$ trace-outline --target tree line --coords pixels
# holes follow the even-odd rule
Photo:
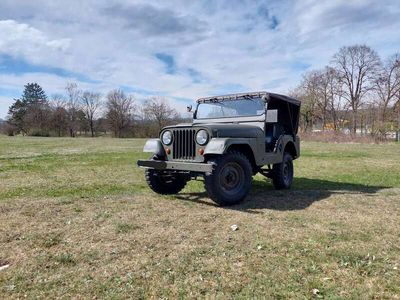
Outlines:
[[[76,83],[68,83],[63,94],[54,94],[49,99],[41,86],[36,83],[28,83],[25,87],[21,98],[16,99],[9,109],[7,121],[3,126],[3,131],[10,136],[18,134],[36,136],[68,136],[72,137],[81,136],[95,136],[111,134],[116,137],[140,137],[157,136],[160,129],[164,126],[178,122],[184,121],[176,110],[172,108],[166,99],[162,97],[152,97],[146,100],[141,104],[132,96],[119,89],[112,90],[104,96],[97,92],[81,90]]]
[[[374,49],[365,45],[354,45],[340,48],[333,56],[329,64],[321,69],[307,71],[302,77],[300,84],[289,94],[302,101],[300,126],[302,132],[324,131],[343,132],[359,135],[370,135],[384,140],[389,133],[400,132],[400,53],[396,53],[382,60]],[[17,99],[9,109],[7,122],[3,124],[3,131],[10,135],[67,136],[74,137],[80,135],[99,136],[97,135],[111,134],[116,137],[142,137],[157,136],[160,129],[167,125],[190,120],[182,118],[176,110],[170,106],[167,100],[161,97],[151,97],[142,103],[118,88],[104,95],[94,91],[86,91],[81,89],[74,83],[67,84],[64,94],[51,95],[50,99],[37,83],[28,83],[25,88],[21,98]]]
[[[301,116],[301,126],[303,131],[322,130],[341,131],[345,130],[354,135],[368,134],[380,138],[386,138],[388,132],[400,131],[400,54],[396,53],[382,60],[374,49],[365,45],[354,45],[340,48],[338,52],[331,59],[330,64],[321,69],[310,71],[303,75],[302,81],[290,94],[302,101]]]

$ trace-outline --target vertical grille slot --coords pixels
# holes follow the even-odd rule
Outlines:
[[[195,145],[195,130],[191,129],[174,129],[173,132],[173,159],[182,160],[195,160],[195,150],[196,152]]]

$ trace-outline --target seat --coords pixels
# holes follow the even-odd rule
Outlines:
[[[268,123],[267,125],[266,123],[265,136],[265,143],[266,147],[265,148],[267,152],[269,152],[273,151],[277,140],[278,140],[280,136],[284,134],[284,128],[281,124],[275,123]]]

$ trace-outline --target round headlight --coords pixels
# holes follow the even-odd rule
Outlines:
[[[172,141],[172,135],[171,131],[165,131],[162,135],[162,140],[163,144],[168,145],[170,145]]]
[[[207,131],[202,129],[203,130],[199,130],[196,135],[196,142],[200,145],[205,145],[207,143],[208,139],[208,135]]]

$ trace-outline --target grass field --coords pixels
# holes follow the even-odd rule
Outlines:
[[[400,145],[302,143],[302,157],[295,162],[295,183],[291,191],[274,191],[271,184],[261,176],[256,176],[251,194],[243,204],[227,208],[216,207],[204,194],[202,181],[192,182],[178,196],[160,196],[150,192],[144,181],[143,172],[135,166],[136,159],[148,157],[141,152],[144,140],[125,139],[47,138],[0,137],[0,267],[9,264],[8,268],[0,270],[0,298],[157,298],[197,297],[224,298],[270,297],[277,298],[400,298]],[[236,231],[230,230],[233,223],[240,228]]]

